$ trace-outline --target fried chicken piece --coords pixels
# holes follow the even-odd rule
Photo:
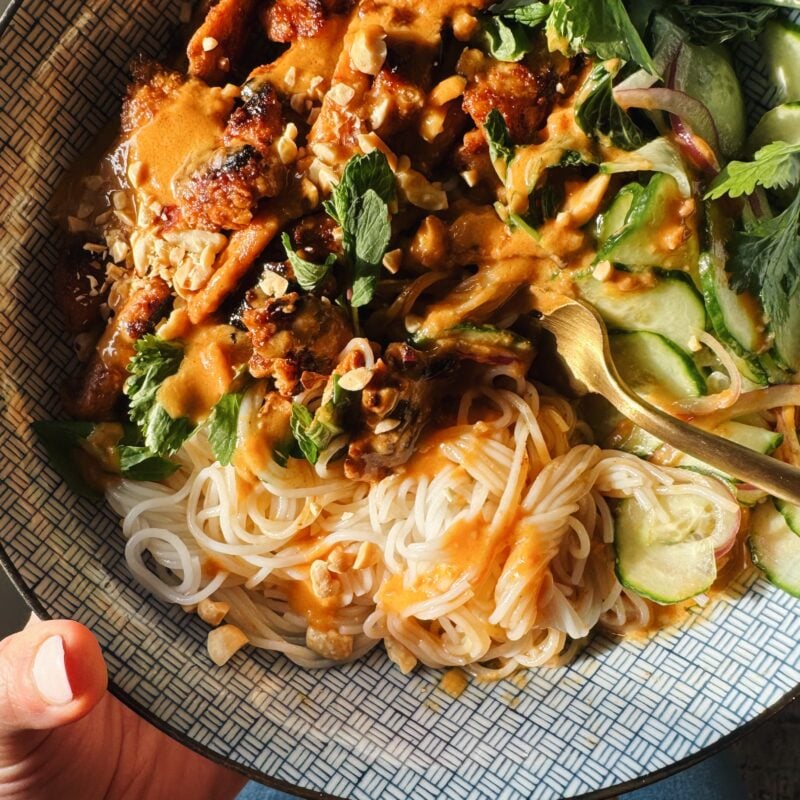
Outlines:
[[[504,119],[514,144],[527,144],[533,141],[537,132],[542,128],[554,105],[558,80],[556,73],[549,66],[535,72],[523,63],[509,63],[487,59],[485,68],[477,72],[470,81],[464,93],[463,108],[471,116],[477,127],[482,126],[491,110],[497,109]]]
[[[95,352],[82,378],[74,385],[67,387],[63,400],[67,412],[75,418],[96,421],[105,421],[113,418],[113,410],[122,393],[124,383],[128,376],[127,367],[135,352],[134,343],[152,331],[155,325],[163,315],[171,296],[170,288],[162,278],[155,277],[139,289],[133,292],[116,315],[112,318],[97,345]]]
[[[294,293],[259,301],[253,292],[247,299],[255,305],[242,313],[242,321],[250,333],[254,350],[250,360],[249,369],[254,378],[273,378],[278,392],[287,398],[294,394],[303,372],[311,372],[326,375],[331,373],[337,362],[338,355],[353,335],[349,321],[344,311],[324,298]]]
[[[165,100],[179,89],[184,81],[183,77],[177,72],[164,69],[161,65],[153,61],[139,59],[134,62],[131,69],[132,79],[123,101],[121,119],[121,131],[123,135],[129,134],[151,121]]]
[[[209,8],[206,18],[192,37],[187,48],[189,63],[188,71],[190,76],[198,78],[210,84],[221,84],[233,69],[245,46],[255,6],[255,0],[220,0]]]
[[[456,363],[448,358],[430,359],[424,354],[405,344],[395,343],[388,346],[382,359],[377,361],[370,382],[361,393],[361,405],[357,412],[358,428],[351,439],[345,462],[345,475],[351,479],[377,480],[389,474],[392,470],[408,461],[432,412],[435,396]]]
[[[176,194],[180,202],[183,217],[189,225],[197,228],[236,230],[246,227],[252,220],[255,206],[261,198],[277,196],[286,184],[287,170],[271,147],[272,143],[282,132],[282,112],[280,103],[271,85],[265,84],[253,91],[244,103],[233,111],[226,125],[222,146],[216,149],[211,157],[182,180],[176,181]]]

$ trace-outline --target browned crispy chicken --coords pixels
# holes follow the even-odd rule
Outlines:
[[[344,311],[324,298],[290,292],[282,297],[270,298],[243,312],[242,319],[252,338],[253,352],[249,365],[250,373],[257,378],[271,378],[281,395],[288,397],[297,391],[298,383],[303,372],[312,372],[327,375],[332,372],[340,352],[352,337],[352,329]],[[257,301],[251,292],[250,298],[255,305]]]
[[[162,278],[154,278],[131,294],[116,315],[112,317],[102,336],[79,384],[68,387],[63,399],[66,410],[75,418],[102,422],[113,418],[114,407],[121,396],[125,381],[128,376],[127,367],[135,352],[134,343],[152,331],[155,325],[164,315],[171,297],[170,286]]]

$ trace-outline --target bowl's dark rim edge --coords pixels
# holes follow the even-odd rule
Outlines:
[[[571,800],[610,800],[620,794],[636,790],[657,782],[686,769],[723,750],[758,727],[800,695],[800,683],[769,707],[740,727],[711,744],[694,753],[644,776],[613,786],[576,796]],[[212,761],[235,771],[249,779],[309,800],[347,800],[339,797],[299,787],[240,764],[198,743],[151,712],[113,682],[109,680],[108,691],[149,723],[186,747]],[[48,620],[52,617],[41,604],[35,594],[24,582],[0,543],[0,564],[28,606],[40,619]],[[0,17],[0,36],[2,36],[23,0],[12,0]]]
[[[688,768],[725,749],[758,727],[800,695],[800,683],[758,715],[715,742],[671,764],[640,777],[616,785],[575,796],[571,800],[611,800],[618,795],[640,789],[669,777]],[[191,750],[212,761],[240,773],[249,779],[288,793],[311,800],[348,800],[338,796],[317,792],[294,785],[246,766],[201,745],[150,711],[113,682],[109,681],[108,689],[113,695],[152,725]],[[43,620],[53,619],[25,582],[0,543],[0,563],[15,587],[33,613]]]

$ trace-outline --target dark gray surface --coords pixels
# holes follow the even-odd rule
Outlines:
[[[22,626],[29,615],[29,611],[0,567],[0,638],[6,637],[10,633],[17,630]]]

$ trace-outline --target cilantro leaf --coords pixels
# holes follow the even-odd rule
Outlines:
[[[551,13],[547,22],[548,40],[551,50],[557,50],[566,55],[576,55],[580,53],[595,55],[602,59],[620,58],[626,61],[633,61],[653,75],[657,75],[656,67],[628,13],[622,0],[553,0]]]
[[[237,442],[237,430],[240,407],[244,396],[244,392],[229,392],[222,396],[213,409],[207,421],[209,443],[216,459],[223,466],[230,464]]]
[[[687,29],[693,42],[702,45],[719,44],[738,38],[753,40],[763,31],[767,21],[777,13],[777,9],[763,6],[750,8],[744,7],[732,7],[718,4],[700,5],[687,5],[675,4],[672,8],[672,12],[683,27]]]
[[[159,456],[170,455],[177,451],[193,430],[193,424],[186,418],[173,419],[157,401],[157,392],[164,380],[177,372],[184,355],[184,347],[180,342],[166,341],[152,334],[144,337],[135,343],[136,354],[127,367],[131,376],[127,381],[124,390],[130,401],[129,414],[131,421],[137,424],[146,447]]]
[[[753,161],[749,162],[732,161],[717,177],[706,195],[706,199],[717,199],[727,194],[733,197],[750,194],[759,186],[768,189],[786,188],[800,183],[800,143],[790,144],[776,140],[757,151]]]
[[[118,448],[120,471],[123,476],[131,480],[160,482],[170,476],[179,469],[180,465],[156,455],[145,447],[130,445],[120,444]]]
[[[489,145],[490,156],[493,161],[501,160],[507,163],[514,157],[515,150],[508,128],[502,115],[497,109],[492,109],[487,116],[483,124],[484,131]]]
[[[283,233],[281,239],[298,284],[306,291],[313,291],[318,288],[336,261],[335,254],[329,254],[321,265],[307,260],[298,255],[293,249],[288,235]]]
[[[325,211],[342,226],[344,251],[353,273],[353,280],[351,304],[355,309],[372,301],[382,261],[391,236],[391,228],[388,205],[395,195],[395,177],[384,154],[377,150],[362,156],[355,156],[348,161],[339,183],[335,186],[331,197],[324,205]]]
[[[731,286],[738,291],[748,291],[760,297],[764,308],[771,321],[779,325],[785,321],[788,316],[790,304],[800,301],[800,207],[800,192],[798,192],[789,207],[778,216],[757,221],[733,236],[732,253],[727,266],[731,274]]]
[[[160,457],[141,445],[139,433],[134,426],[121,426],[115,423],[100,423],[69,421],[37,421],[32,423],[32,427],[48,454],[51,464],[75,493],[93,500],[100,499],[101,493],[87,480],[85,459],[96,461],[99,470],[110,475],[118,474],[132,480],[160,481],[174,473],[180,465]],[[93,437],[98,434],[97,440],[93,442]]]
[[[582,87],[576,100],[575,118],[580,128],[591,137],[596,138],[600,135],[608,138],[617,147],[627,150],[636,150],[645,143],[645,138],[641,130],[626,112],[614,100],[612,82],[614,75],[603,63],[596,65]]]
[[[93,423],[87,422],[33,421],[31,427],[47,453],[51,465],[75,494],[96,501],[102,499],[102,494],[88,482],[75,456],[76,449],[80,447],[80,442],[88,437],[94,429]]]

